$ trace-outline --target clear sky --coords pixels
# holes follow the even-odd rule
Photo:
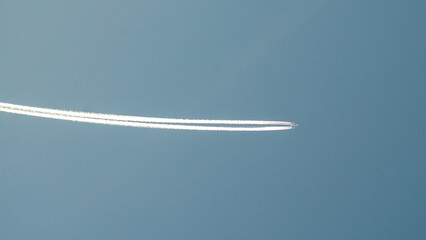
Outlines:
[[[226,0],[136,1],[123,0],[23,1],[0,0],[0,102],[61,109],[159,117],[296,121],[301,126],[291,131],[256,133],[193,132],[188,131],[140,129],[77,123],[0,113],[0,239],[346,239],[426,239],[426,152],[425,147],[426,1],[373,0],[233,1]]]

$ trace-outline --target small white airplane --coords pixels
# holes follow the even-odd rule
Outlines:
[[[293,130],[294,129],[299,125],[297,124],[293,121],[290,126],[291,126]]]

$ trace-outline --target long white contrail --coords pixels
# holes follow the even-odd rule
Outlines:
[[[267,121],[245,120],[215,120],[193,119],[185,119],[163,118],[144,117],[136,116],[117,115],[96,113],[91,113],[70,111],[58,110],[54,109],[40,108],[18,105],[0,102],[0,107],[23,110],[24,111],[39,112],[53,114],[61,114],[78,117],[89,118],[104,119],[122,121],[148,122],[155,123],[170,123],[193,124],[218,124],[251,125],[286,125],[288,126],[292,124],[291,122],[275,121]]]
[[[31,116],[81,122],[93,123],[111,125],[135,127],[148,128],[173,129],[188,130],[211,131],[269,131],[288,130],[293,128],[294,124],[290,122],[272,121],[231,120],[207,120],[185,119],[159,118],[143,117],[105,114],[77,112],[43,108],[38,108],[12,104],[4,103],[0,102],[0,111]],[[217,126],[183,125],[183,124],[216,124],[247,125],[262,125],[260,126],[241,127]]]

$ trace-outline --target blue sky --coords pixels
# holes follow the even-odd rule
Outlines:
[[[425,1],[281,1],[56,1],[39,1],[0,1],[0,102],[72,110],[160,117],[222,119],[247,119],[295,121],[301,125],[294,131],[258,133],[232,133],[173,131],[103,126],[21,116],[0,113],[0,239],[357,239],[424,239],[426,235],[425,149],[424,102],[426,68]]]

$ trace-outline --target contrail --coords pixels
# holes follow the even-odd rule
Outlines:
[[[111,125],[147,128],[174,129],[185,130],[212,131],[270,131],[287,130],[291,129],[295,126],[293,122],[272,121],[238,120],[207,120],[185,119],[159,118],[143,117],[105,114],[95,113],[88,113],[42,108],[38,108],[26,106],[4,103],[0,102],[0,111],[24,115],[47,118],[73,121]],[[189,125],[181,125],[183,124],[217,124],[240,125],[264,125],[262,126],[239,127],[227,126],[211,126]]]
[[[122,121],[148,122],[155,123],[171,123],[194,124],[223,124],[246,125],[291,125],[291,122],[275,121],[266,121],[244,120],[215,120],[193,119],[184,119],[162,118],[144,117],[136,116],[114,115],[110,114],[92,113],[70,111],[58,110],[54,109],[40,108],[18,105],[5,103],[0,102],[0,107],[13,109],[17,109],[25,111],[38,112],[53,114],[60,114],[78,117],[89,118],[104,119]]]

